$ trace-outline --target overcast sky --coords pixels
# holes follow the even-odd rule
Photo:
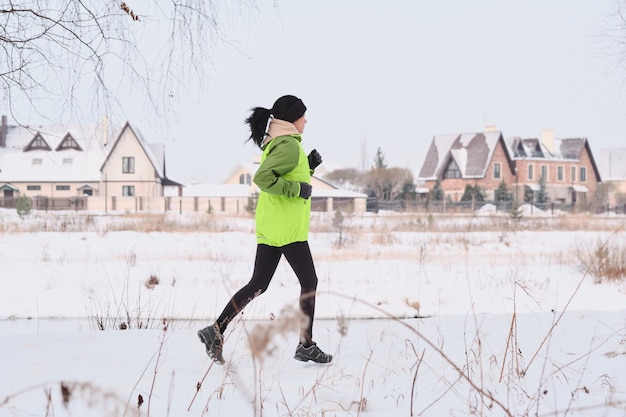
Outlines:
[[[169,132],[154,129],[153,113],[148,107],[134,104],[127,109],[128,120],[151,142],[162,142],[166,144],[167,174],[172,180],[222,182],[241,161],[249,161],[258,150],[247,140],[248,132],[243,122],[252,106],[271,107],[275,99],[286,93],[301,97],[309,109],[303,143],[306,151],[317,148],[325,160],[345,167],[368,168],[379,146],[387,158],[388,165],[409,168],[418,173],[433,135],[483,131],[486,125],[495,125],[506,136],[538,137],[542,129],[553,128],[556,138],[587,137],[595,155],[603,148],[626,146],[625,74],[619,67],[619,51],[612,38],[616,24],[614,0],[541,0],[513,1],[493,0],[395,1],[343,0],[278,0],[259,2],[260,13],[254,21],[246,21],[224,29],[236,47],[221,45],[215,52],[206,91],[192,87],[173,92],[179,107],[168,122]]]

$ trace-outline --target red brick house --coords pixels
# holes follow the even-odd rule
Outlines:
[[[540,178],[544,178],[548,201],[561,203],[586,202],[596,193],[597,185],[601,180],[599,172],[586,138],[555,139],[552,130],[544,130],[541,139],[534,138],[526,139],[515,137],[504,140],[501,131],[490,131],[474,133],[439,135],[434,137],[418,176],[418,183],[425,188],[432,189],[438,180],[447,198],[459,202],[467,185],[480,187],[487,200],[494,200],[494,192],[503,180],[506,184],[508,189],[518,201],[523,200],[525,195],[534,195],[540,188]]]

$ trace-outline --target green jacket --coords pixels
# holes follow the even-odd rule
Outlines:
[[[275,137],[263,145],[263,151],[259,168],[254,177],[254,182],[260,189],[255,215],[257,243],[278,247],[284,246],[291,243],[307,241],[310,222],[310,208],[311,200],[299,198],[300,182],[310,183],[311,173],[306,155],[302,147],[300,134],[290,134]]]

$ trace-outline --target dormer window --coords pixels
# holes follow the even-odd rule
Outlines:
[[[69,132],[59,144],[56,149],[56,151],[71,149],[82,151],[82,149],[77,142],[72,136]]]
[[[443,179],[461,178],[461,172],[458,166],[455,161],[451,158],[449,161],[447,166],[443,174]]]
[[[43,138],[39,132],[38,132],[28,145],[24,148],[24,151],[39,150],[45,150],[50,151],[51,149],[49,145],[47,143]]]

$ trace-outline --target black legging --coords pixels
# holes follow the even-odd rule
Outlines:
[[[266,291],[277,268],[280,259],[283,254],[299,280],[301,288],[300,303],[300,309],[307,319],[306,327],[301,328],[300,342],[308,346],[312,341],[312,332],[315,307],[315,299],[318,280],[308,242],[294,242],[282,247],[274,247],[262,244],[257,245],[257,249],[253,273],[249,282],[232,296],[216,322],[222,334],[233,318],[253,299]]]

